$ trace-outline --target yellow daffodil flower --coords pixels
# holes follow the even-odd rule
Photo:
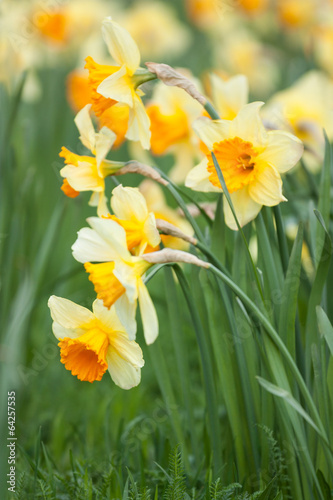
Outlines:
[[[256,14],[261,13],[267,9],[269,0],[238,0],[238,3],[239,7],[247,13],[252,14]]]
[[[87,220],[92,228],[84,228],[79,231],[77,240],[72,247],[74,259],[85,264],[85,269],[90,275],[89,279],[93,282],[98,298],[102,299],[105,306],[110,307],[115,304],[118,316],[125,327],[131,339],[135,339],[136,329],[135,315],[137,300],[139,304],[145,337],[147,344],[153,343],[158,335],[158,323],[156,311],[142,278],[144,274],[152,265],[140,257],[132,256],[128,249],[125,229],[112,219],[92,217]],[[97,262],[97,264],[90,263]]]
[[[86,60],[86,67],[89,71],[89,82],[92,92],[93,109],[98,117],[112,106],[118,103],[127,106],[129,110],[128,126],[126,134],[126,138],[133,141],[140,141],[144,149],[149,149],[150,143],[149,119],[141,99],[142,91],[137,87],[149,79],[155,78],[148,71],[140,68],[140,55],[138,47],[128,32],[109,17],[104,20],[102,30],[104,40],[112,57],[115,61],[116,65],[98,65],[90,56]]]
[[[189,236],[193,236],[193,231],[192,227],[185,218],[180,216],[177,211],[168,206],[162,190],[160,186],[152,180],[146,179],[138,186],[146,201],[148,210],[154,213],[156,219],[161,219],[172,224],[181,230],[181,231]],[[188,248],[189,244],[182,239],[167,235],[160,235],[164,246],[170,248],[178,250],[185,250]]]
[[[155,217],[154,213],[148,211],[146,200],[140,192],[138,188],[126,187],[119,185],[112,192],[111,205],[114,215],[110,217],[125,229],[128,249],[136,255],[140,255],[144,253],[149,245],[153,249],[159,245],[161,238],[156,227]]]
[[[320,166],[322,162],[324,154],[324,140],[323,129],[325,129],[329,138],[333,139],[333,84],[325,74],[319,71],[311,71],[304,75],[289,88],[276,94],[267,105],[267,107],[264,111],[265,120],[270,127],[275,128],[284,129],[292,133],[298,137],[303,141],[305,148],[305,154],[304,158],[310,169],[316,171]]]
[[[318,4],[317,0],[277,0],[277,7],[278,13],[281,23],[287,27],[292,29],[299,28],[309,27],[313,22],[316,17],[316,15],[318,8]]]
[[[59,342],[61,361],[69,371],[81,381],[99,381],[107,370],[115,384],[124,389],[129,389],[138,385],[141,378],[141,369],[144,363],[140,346],[134,341],[129,339],[127,332],[118,317],[115,308],[105,308],[101,300],[96,300],[93,304],[93,312],[69,300],[51,295],[48,303],[53,321],[53,332]]]
[[[214,106],[218,112],[221,119],[228,120],[234,119],[242,107],[248,103],[249,89],[248,80],[245,75],[237,75],[225,80],[213,72],[210,76],[210,92]]]
[[[188,172],[194,165],[196,160],[201,157],[198,140],[191,127],[192,122],[202,114],[202,108],[200,104],[181,89],[176,87],[166,86],[160,81],[156,86],[150,103],[147,108],[147,113],[150,119],[151,125],[151,150],[153,154],[158,155],[169,153],[173,154],[175,158],[175,164],[169,173],[170,178],[175,182],[180,183],[184,182]],[[194,83],[199,86],[197,82]]]
[[[294,166],[301,157],[303,150],[302,142],[296,137],[284,131],[266,131],[259,114],[259,110],[263,103],[255,102],[243,107],[234,120],[220,120],[212,121],[206,118],[201,118],[195,122],[194,127],[198,135],[210,151],[214,152],[222,172],[236,212],[240,225],[243,226],[256,217],[263,205],[272,206],[286,200],[282,193],[282,182],[280,174],[286,172]],[[210,192],[221,192],[222,190],[210,152],[206,158],[189,173],[185,185],[197,191]],[[228,204],[224,203],[224,209],[226,224],[232,229],[238,229]]]
[[[116,163],[113,163],[105,159],[116,138],[115,134],[105,126],[96,134],[89,113],[91,105],[89,104],[82,109],[76,116],[75,122],[80,133],[80,139],[83,145],[93,153],[94,157],[77,155],[64,148],[61,149],[60,157],[64,158],[66,165],[60,172],[61,176],[64,177],[64,183],[62,189],[67,196],[72,197],[76,196],[82,191],[94,191],[89,202],[90,206],[97,206],[97,211],[98,215],[106,215],[109,213],[106,205],[105,188],[105,177],[119,168]]]

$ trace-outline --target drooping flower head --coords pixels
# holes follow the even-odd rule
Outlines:
[[[110,307],[115,304],[118,316],[125,327],[131,339],[135,339],[136,329],[135,315],[137,302],[139,302],[144,333],[147,344],[153,343],[158,334],[158,321],[154,306],[142,278],[145,273],[152,265],[140,257],[132,256],[128,249],[125,229],[112,219],[91,217],[87,220],[92,228],[84,228],[79,231],[77,240],[72,247],[74,259],[85,264],[85,268],[89,275],[89,279],[93,282],[98,298],[102,299],[105,306]]]
[[[196,121],[194,127],[201,140],[205,143],[209,151],[206,158],[188,174],[186,186],[198,191],[211,192],[222,192],[221,186],[210,151],[214,152],[222,172],[236,212],[240,225],[244,225],[256,217],[263,205],[272,206],[286,200],[282,193],[282,182],[280,174],[285,172],[292,168],[301,157],[303,150],[302,142],[296,137],[286,132],[280,131],[273,131],[267,132],[262,122],[259,111],[263,103],[255,102],[243,107],[234,120],[219,120],[213,121],[203,118]],[[226,223],[231,229],[238,229],[227,202],[224,206]]]
[[[140,52],[134,40],[126,30],[109,17],[104,20],[102,29],[103,37],[110,53],[115,61],[115,65],[101,65],[95,62],[91,57],[87,57],[85,66],[89,71],[89,82],[92,92],[93,109],[97,116],[101,116],[107,109],[115,105],[126,105],[129,111],[126,138],[133,141],[140,141],[144,149],[148,149],[150,143],[149,120],[141,99],[143,92],[138,88],[143,82],[153,78],[148,71],[140,67]]]
[[[93,312],[66,299],[52,296],[48,303],[53,321],[53,332],[59,342],[61,361],[70,372],[82,381],[99,381],[108,369],[114,383],[124,389],[129,389],[136,386],[140,383],[141,374],[140,370],[144,364],[141,348],[135,341],[129,339],[127,332],[118,317],[114,306],[110,309],[104,307],[102,301],[96,300],[93,304]]]
[[[116,138],[115,134],[105,126],[96,134],[89,113],[91,105],[89,104],[80,111],[75,118],[75,122],[80,133],[80,139],[82,143],[95,156],[85,156],[76,154],[63,147],[59,155],[65,160],[66,166],[59,171],[64,180],[62,189],[67,196],[72,197],[76,197],[82,191],[93,191],[89,204],[92,206],[97,206],[97,211],[99,215],[108,215],[108,210],[106,205],[105,188],[105,177],[118,169],[119,165],[105,159]]]

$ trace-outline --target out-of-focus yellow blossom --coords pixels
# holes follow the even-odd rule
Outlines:
[[[333,83],[325,74],[318,71],[311,71],[304,75],[289,88],[276,94],[267,105],[264,115],[268,125],[273,128],[282,128],[294,134],[302,140],[305,146],[305,154],[304,158],[310,168],[315,170],[320,166],[324,153],[324,140],[323,129],[325,129],[329,138],[333,138]]]
[[[176,211],[167,205],[163,192],[159,185],[151,180],[147,179],[140,184],[139,189],[145,198],[147,204],[148,210],[154,213],[156,219],[162,219],[174,225],[187,235],[191,236],[193,235],[193,231],[192,227],[185,218],[180,216]],[[161,235],[161,239],[165,247],[167,247],[178,250],[186,250],[188,247],[188,243],[181,239],[166,235]]]
[[[236,21],[234,28],[232,24],[221,33],[221,39],[218,37],[215,43],[215,66],[226,71],[231,75],[241,74],[245,75],[248,79],[251,91],[256,95],[266,95],[272,91],[276,86],[278,80],[279,74],[275,51],[267,45],[263,45],[250,31]]]
[[[75,69],[68,75],[66,85],[66,89],[67,99],[73,111],[77,113],[84,107],[91,102],[91,90],[89,85],[88,74],[85,70],[79,69]]]
[[[217,21],[220,21],[221,16],[223,12],[224,0],[186,0],[186,8],[189,19],[196,25],[200,28],[204,29],[209,28],[216,25]]]
[[[85,269],[90,274],[89,278],[94,285],[98,298],[102,299],[105,306],[110,308],[114,303],[120,320],[125,327],[131,339],[135,338],[136,330],[135,313],[138,300],[140,309],[146,343],[153,344],[158,334],[158,321],[155,308],[142,278],[145,273],[152,265],[140,257],[132,256],[127,247],[126,231],[123,227],[113,220],[106,218],[94,218],[87,219],[92,228],[84,228],[79,231],[77,240],[72,247],[74,259],[85,264]],[[97,262],[97,264],[90,263]]]
[[[91,57],[87,57],[85,66],[89,71],[89,81],[92,91],[92,97],[93,109],[97,116],[101,116],[104,111],[118,103],[128,106],[129,111],[128,126],[126,134],[126,138],[133,141],[140,141],[144,149],[149,149],[150,143],[149,119],[141,99],[143,92],[137,87],[151,78],[149,72],[139,67],[140,63],[140,55],[138,47],[128,32],[122,27],[110,18],[106,18],[103,22],[102,33],[106,44],[111,55],[117,64],[113,65],[101,65],[95,62]]]
[[[184,181],[188,172],[193,166],[196,160],[201,156],[198,146],[198,141],[191,127],[192,122],[202,113],[202,109],[201,105],[187,94],[184,90],[177,87],[166,86],[161,81],[155,87],[153,96],[147,108],[147,113],[150,119],[151,125],[151,150],[153,154],[158,155],[169,153],[173,154],[175,158],[175,164],[169,174],[170,178],[175,182],[180,183]],[[196,86],[200,86],[196,81]]]
[[[120,16],[120,24],[126,28],[139,46],[142,57],[146,59],[167,59],[185,52],[189,45],[191,39],[189,30],[183,25],[178,20],[173,9],[165,3],[144,1],[134,4],[132,8],[125,11],[124,16]]]
[[[66,299],[54,296],[50,296],[48,303],[53,321],[53,332],[59,342],[61,361],[69,371],[81,381],[93,382],[101,380],[104,373],[108,370],[114,383],[124,389],[129,389],[138,385],[141,379],[141,369],[144,364],[141,348],[135,341],[129,339],[127,332],[118,317],[115,308],[104,308],[102,300],[96,300],[93,304],[93,312]]]
[[[220,166],[238,218],[240,225],[243,226],[256,217],[263,205],[272,206],[286,200],[282,193],[282,182],[280,174],[286,172],[294,166],[301,157],[303,150],[302,142],[296,137],[284,131],[266,131],[259,114],[259,110],[263,103],[255,102],[243,107],[233,121],[219,120],[213,121],[206,118],[201,118],[195,122],[194,127],[201,140],[205,143],[209,151],[213,151]],[[221,192],[222,188],[210,152],[206,158],[190,172],[186,180],[186,186],[198,191],[211,192]],[[225,202],[224,207],[225,220],[230,229],[238,229],[229,206]]]
[[[97,212],[100,216],[109,214],[106,203],[105,190],[105,177],[115,171],[117,168],[115,164],[105,159],[114,142],[116,137],[114,133],[105,126],[96,134],[89,113],[91,105],[86,106],[76,115],[75,122],[80,133],[80,139],[83,145],[91,151],[94,157],[78,155],[63,147],[59,155],[65,160],[66,166],[60,170],[60,174],[64,179],[62,189],[67,196],[72,197],[76,196],[82,191],[93,191],[89,204],[92,206],[97,206]]]
[[[278,15],[282,24],[289,28],[295,29],[296,28],[304,28],[309,26],[313,24],[313,22],[316,17],[317,11],[319,4],[317,0],[277,0],[277,7]]]
[[[210,76],[210,92],[214,106],[218,112],[221,119],[230,120],[234,119],[242,107],[248,103],[249,89],[247,77],[243,75],[237,75],[225,80],[213,72]]]
[[[333,77],[333,61],[332,57],[333,47],[333,2],[331,2],[331,6],[326,9],[322,14],[320,21],[317,23],[312,31],[312,37],[314,56],[317,63],[321,68],[328,72],[331,77]]]
[[[237,0],[237,5],[243,10],[248,13],[253,14],[261,13],[265,11],[268,7],[269,3],[269,0]]]
[[[112,190],[111,207],[114,215],[110,217],[125,229],[128,249],[137,256],[147,252],[147,245],[153,249],[159,245],[161,238],[156,227],[155,216],[153,212],[148,210],[146,201],[144,197],[140,192],[138,188],[126,187],[120,185]]]

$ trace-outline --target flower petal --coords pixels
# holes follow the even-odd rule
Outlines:
[[[208,172],[207,167],[208,161],[205,157],[200,163],[189,172],[186,178],[185,182],[185,186],[194,190],[194,191],[207,192],[222,192],[222,189],[215,186],[210,182],[209,178],[211,174]]]
[[[78,329],[82,327],[82,325],[86,324],[95,319],[92,312],[85,308],[67,299],[59,297],[53,295],[49,299],[48,303],[53,321],[57,323],[63,327],[63,328],[72,330],[78,328]]]
[[[212,99],[222,119],[233,119],[242,107],[247,104],[249,91],[248,78],[244,75],[237,75],[225,81],[217,75],[213,73],[210,77],[212,89]]]
[[[127,104],[131,109],[134,105],[133,100],[134,89],[133,89],[128,76],[126,72],[126,67],[122,66],[118,71],[112,74],[102,81],[97,88],[97,92],[106,98],[109,98],[121,103]]]
[[[128,220],[144,222],[148,216],[148,210],[145,198],[137,188],[127,187],[120,185],[112,190],[111,207],[117,218],[124,220]]]
[[[277,169],[279,173],[284,173],[291,169],[300,159],[303,153],[304,147],[302,142],[295,136],[287,132],[278,130],[268,131],[268,143],[266,148],[260,156],[260,160],[264,161],[273,165]]]
[[[83,263],[90,262],[110,262],[119,256],[112,247],[108,243],[108,242],[95,231],[89,228],[82,228],[78,233],[77,239],[72,246],[73,257],[79,262]]]
[[[281,202],[286,200],[282,193],[282,181],[279,173],[274,167],[267,163],[253,182],[249,186],[248,192],[252,199],[259,204],[269,206],[274,206]]]
[[[93,312],[97,319],[100,320],[103,325],[104,326],[113,331],[121,332],[125,332],[125,329],[120,320],[117,314],[115,307],[111,305],[111,308],[108,308],[103,305],[103,300],[96,299],[93,304]]]
[[[155,308],[151,298],[148,291],[146,287],[140,278],[138,281],[138,295],[140,310],[144,333],[145,339],[148,345],[153,343],[156,339],[158,335],[158,320]]]
[[[262,205],[255,202],[249,195],[247,186],[235,192],[230,194],[231,199],[239,222],[241,227],[242,227],[255,218],[261,209]],[[224,199],[224,211],[225,221],[228,227],[233,230],[237,230],[238,229],[233,215],[228,204],[226,199]]]
[[[77,191],[104,191],[104,179],[99,176],[96,165],[88,162],[83,162],[79,161],[77,166],[71,165],[67,165],[60,170],[60,175],[65,178],[66,178],[71,187]]]
[[[136,43],[128,32],[128,31],[108,17],[103,21],[102,32],[104,40],[110,53],[117,63],[121,65],[125,65],[132,75],[140,65],[140,53]]]
[[[88,104],[82,108],[77,114],[74,121],[79,131],[80,135],[80,139],[83,145],[92,152],[94,153],[95,149],[95,132],[90,115],[91,104]]]
[[[150,120],[148,116],[145,108],[140,98],[136,95],[134,95],[133,105],[133,109],[130,109],[130,112],[128,124],[128,128],[127,132],[125,136],[128,140],[135,141],[139,141],[144,149],[150,149],[150,140],[151,136],[150,127]]]
[[[202,117],[194,121],[192,127],[198,136],[204,143],[210,151],[213,149],[213,144],[221,141],[225,139],[230,137],[230,126],[231,122],[226,120],[212,120],[206,117]]]
[[[156,227],[156,221],[155,216],[153,212],[150,212],[144,225],[144,232],[147,239],[149,245],[154,248],[155,247],[161,242],[161,238],[159,232]]]
[[[110,347],[107,354],[106,358],[108,365],[108,370],[114,383],[123,389],[127,390],[132,388],[136,386],[140,383],[141,379],[141,372],[140,368],[134,366],[125,360],[114,350]]]
[[[96,144],[96,160],[98,170],[100,165],[105,158],[112,147],[116,139],[116,134],[107,127],[102,127],[100,131],[96,134],[95,138]],[[99,170],[101,177],[103,176]]]
[[[235,119],[231,121],[230,132],[230,137],[237,137],[250,142],[256,147],[266,145],[268,140],[267,133],[263,123],[259,112],[264,103],[262,102],[252,102],[252,103],[245,105],[239,112]]]
[[[127,251],[126,233],[125,231],[118,223],[111,219],[96,217],[91,217],[86,220],[95,232],[105,241],[106,241],[114,255],[118,259],[126,259],[130,258],[130,254],[128,250]]]
[[[135,317],[136,313],[137,301],[130,301],[125,293],[115,302],[115,307],[120,321],[124,327],[128,335],[130,340],[134,340],[136,336],[137,326]]]

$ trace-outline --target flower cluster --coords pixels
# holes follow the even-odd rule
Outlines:
[[[180,213],[167,206],[160,184],[176,190],[172,182],[183,183],[193,191],[223,193],[221,175],[231,198],[238,222],[228,203],[224,203],[225,222],[232,229],[245,225],[256,217],[262,206],[274,206],[287,199],[283,195],[281,175],[296,165],[303,152],[303,144],[299,138],[312,140],[313,127],[302,128],[302,117],[294,118],[291,127],[270,127],[270,106],[262,113],[262,102],[248,103],[248,79],[242,74],[226,80],[215,74],[211,75],[208,88],[215,110],[202,94],[201,85],[188,71],[174,69],[166,65],[149,63],[146,69],[140,66],[140,51],[128,31],[110,18],[103,21],[102,34],[112,59],[106,64],[100,64],[89,56],[85,59],[89,74],[85,104],[74,119],[87,154],[79,155],[63,147],[59,155],[66,162],[60,173],[63,178],[62,190],[71,199],[86,191],[92,192],[89,205],[97,208],[97,216],[88,217],[88,226],[80,230],[72,248],[74,259],[83,264],[97,295],[92,312],[65,299],[53,296],[49,300],[55,336],[59,339],[61,363],[82,381],[100,380],[107,369],[116,384],[125,389],[136,386],[140,380],[140,370],[143,365],[142,351],[136,341],[136,311],[139,306],[146,344],[152,344],[158,336],[158,320],[154,305],[145,284],[146,273],[153,265],[177,262],[188,262],[207,267],[205,262],[198,259],[189,251],[189,243],[196,247],[196,239],[192,237],[193,229]],[[110,151],[126,139],[139,145],[138,154],[147,157],[144,149],[151,151],[152,157],[171,153],[176,158],[169,179],[150,166],[135,161],[119,162],[108,158]],[[117,182],[117,176],[135,171],[148,178],[137,188],[123,186]],[[144,103],[142,87],[146,82],[160,78],[148,101]],[[112,177],[116,186],[112,191],[109,207],[106,191],[106,177]],[[273,107],[288,101],[287,94],[280,94],[271,102]],[[80,92],[74,85],[71,92]],[[281,108],[287,118],[288,110]],[[190,214],[191,206],[184,211]]]

